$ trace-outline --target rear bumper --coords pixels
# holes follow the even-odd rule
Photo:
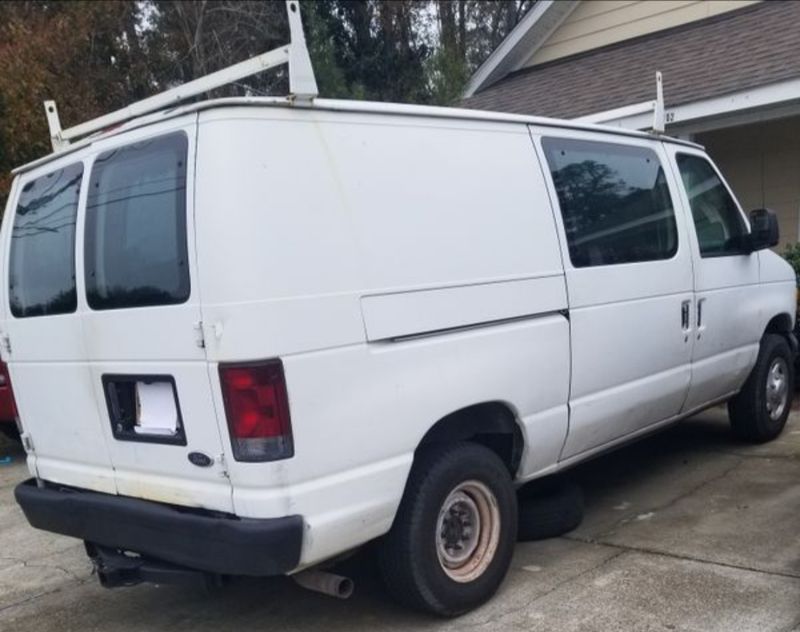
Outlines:
[[[88,491],[53,487],[38,487],[33,479],[17,485],[14,496],[32,527],[76,538],[98,545],[132,552],[188,568],[216,574],[261,576],[285,574],[298,566],[301,552],[304,524],[302,516],[261,519],[239,518],[229,515],[172,506],[154,502]]]

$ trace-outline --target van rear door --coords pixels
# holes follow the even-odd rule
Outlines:
[[[202,339],[196,262],[194,254],[193,179],[196,115],[119,134],[18,177],[3,230],[7,285],[2,289],[4,349],[24,429],[33,444],[28,463],[41,479],[66,485],[175,504],[230,512],[234,511]]]
[[[116,492],[113,467],[95,399],[93,382],[86,360],[76,279],[75,250],[75,230],[80,198],[85,196],[87,169],[82,159],[69,156],[19,176],[12,188],[3,228],[4,247],[2,285],[4,356],[7,361],[17,406],[29,446],[28,462],[32,470],[47,481],[109,493]]]
[[[84,344],[113,466],[118,494],[170,503],[232,512],[231,492],[203,346],[194,239],[193,166],[195,153],[196,114],[160,125],[147,127],[97,143],[95,157],[89,174],[83,242],[78,256],[84,270],[86,309],[83,313]]]

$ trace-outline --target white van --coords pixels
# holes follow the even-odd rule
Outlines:
[[[145,116],[17,171],[1,234],[2,359],[9,365],[32,479],[16,488],[16,497],[32,526],[85,540],[105,585],[168,580],[194,571],[217,576],[294,574],[377,540],[388,588],[404,603],[448,616],[464,612],[493,595],[509,567],[517,526],[516,488],[724,401],[728,403],[734,433],[747,441],[767,441],[780,434],[791,408],[796,280],[788,264],[767,248],[778,243],[776,217],[764,210],[745,216],[718,170],[698,145],[664,137],[545,119],[453,109],[317,100],[306,108],[276,97],[205,101]]]

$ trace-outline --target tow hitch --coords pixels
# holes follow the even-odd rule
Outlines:
[[[208,589],[220,586],[222,582],[222,576],[208,573],[141,556],[131,554],[115,549],[85,542],[86,551],[93,564],[93,572],[97,574],[100,584],[106,588],[132,586],[145,582],[157,584],[176,584]]]

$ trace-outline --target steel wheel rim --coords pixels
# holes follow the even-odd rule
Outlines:
[[[771,364],[767,373],[766,386],[766,406],[768,414],[771,420],[776,421],[783,415],[788,403],[789,386],[788,381],[788,366],[785,360],[779,357],[774,359]]]
[[[496,497],[488,487],[479,481],[471,480],[460,483],[449,493],[442,506],[438,516],[435,535],[437,556],[442,569],[448,577],[457,582],[464,583],[473,581],[482,575],[493,559],[499,543],[500,533],[500,514]]]

